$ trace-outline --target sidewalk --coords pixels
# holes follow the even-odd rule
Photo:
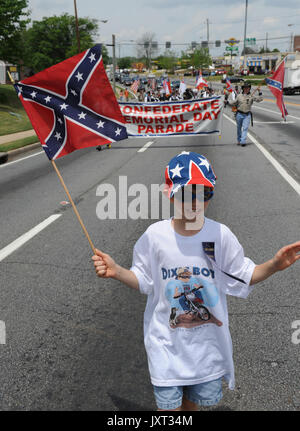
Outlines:
[[[0,136],[0,145],[2,144],[6,144],[10,142],[16,141],[16,140],[32,136],[36,135],[35,134],[35,132],[32,128],[31,130],[25,131],[20,132],[7,135]]]

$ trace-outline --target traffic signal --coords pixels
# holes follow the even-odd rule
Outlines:
[[[207,48],[208,46],[208,41],[202,41],[201,44],[202,49],[203,48]]]
[[[215,45],[216,47],[220,47],[221,45],[221,41],[220,40],[216,40]]]
[[[166,49],[170,49],[171,47],[171,42],[166,42]]]
[[[195,49],[197,45],[197,43],[196,42],[192,42],[191,45],[192,49]]]

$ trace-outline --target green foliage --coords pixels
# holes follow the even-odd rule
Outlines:
[[[121,69],[127,69],[131,68],[132,63],[133,61],[132,57],[123,57],[118,60],[118,67]]]
[[[22,32],[26,27],[27,23],[31,20],[27,19],[29,12],[25,10],[28,6],[28,0],[0,0],[0,59],[10,62],[17,62],[20,58],[22,51]]]
[[[191,53],[191,49],[186,52],[182,52],[182,53],[180,60],[180,66],[184,68],[192,66],[196,69],[199,68],[206,68],[210,65],[212,64],[212,59],[209,53],[209,52],[208,48],[201,47],[194,49]]]
[[[36,135],[28,137],[25,138],[10,142],[6,144],[0,144],[0,152],[6,152],[20,148],[39,142],[39,141]]]
[[[0,85],[0,136],[8,134],[13,133],[31,129],[32,126],[24,109],[21,103],[18,98],[14,88],[12,85]]]
[[[40,21],[33,21],[32,27],[24,32],[24,64],[34,73],[38,72],[62,61],[78,53],[75,22],[75,18],[65,13],[60,16],[45,17]],[[95,44],[93,41],[93,36],[96,35],[98,28],[97,20],[86,18],[79,18],[78,20],[80,39],[80,48],[82,52]],[[104,48],[104,58],[108,51]]]
[[[176,65],[178,60],[177,59],[175,53],[169,50],[168,50],[163,54],[165,55],[160,56],[157,58],[158,62],[160,68],[165,69],[171,72],[174,71]]]

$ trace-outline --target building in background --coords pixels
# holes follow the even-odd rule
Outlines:
[[[12,64],[6,63],[4,61],[0,60],[0,84],[10,84],[11,82],[9,77],[7,73],[7,71],[9,71],[12,77],[16,82],[19,81],[19,75],[18,68],[17,66]]]
[[[293,43],[293,47],[295,52],[300,52],[300,35],[295,35],[294,38]]]

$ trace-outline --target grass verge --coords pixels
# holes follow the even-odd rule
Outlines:
[[[37,136],[32,136],[25,138],[7,143],[8,144],[1,144],[0,147],[0,152],[6,152],[26,146],[32,144],[39,142]]]
[[[14,88],[12,85],[0,85],[0,136],[4,135],[18,132],[32,129],[32,126],[22,105],[18,98]]]

